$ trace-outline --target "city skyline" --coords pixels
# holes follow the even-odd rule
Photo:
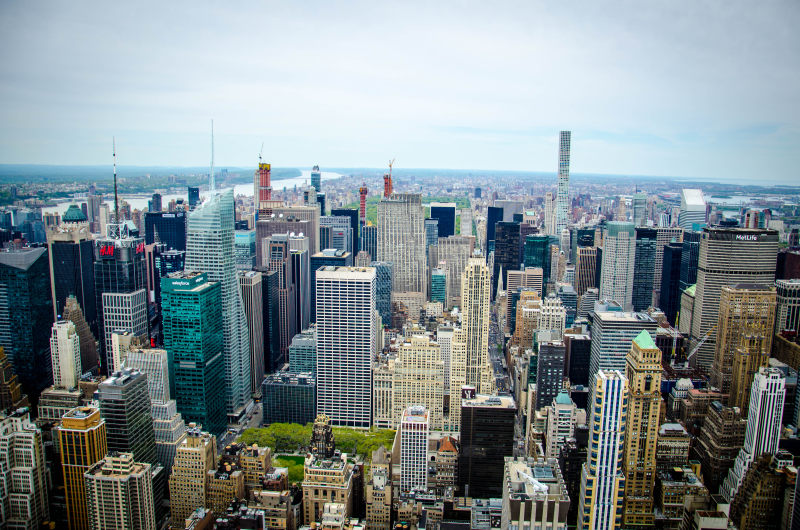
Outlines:
[[[217,165],[254,166],[262,141],[266,159],[283,168],[307,160],[326,161],[327,167],[381,166],[394,155],[407,167],[546,171],[556,167],[557,130],[573,130],[572,173],[663,175],[708,179],[769,177],[786,184],[794,181],[800,116],[792,102],[800,82],[790,54],[800,39],[791,29],[800,18],[799,8],[783,1],[754,10],[744,5],[659,3],[633,9],[624,2],[609,6],[513,6],[497,11],[477,4],[453,14],[443,7],[405,8],[354,3],[336,6],[252,6],[239,10],[159,6],[156,20],[147,9],[132,13],[119,6],[4,5],[1,9],[3,43],[16,51],[5,64],[0,95],[9,105],[0,112],[5,124],[0,161],[12,163],[101,164],[108,159],[108,138],[115,134],[120,142],[120,165],[204,166],[208,158],[208,119],[216,118]],[[56,36],[63,27],[81,28],[75,38],[63,42]]]

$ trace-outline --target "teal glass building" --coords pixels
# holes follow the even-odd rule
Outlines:
[[[176,401],[178,410],[184,417],[187,423],[194,422],[201,424],[205,430],[218,435],[226,429],[227,421],[224,380],[223,339],[221,307],[221,288],[219,282],[209,282],[206,273],[180,272],[161,279],[164,346],[168,354],[170,373],[170,390]]]

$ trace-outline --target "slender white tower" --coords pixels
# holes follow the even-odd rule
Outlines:
[[[570,157],[571,131],[560,131],[558,171],[558,184],[556,202],[555,223],[556,225],[553,234],[559,236],[564,228],[567,228],[568,218],[569,170]]]

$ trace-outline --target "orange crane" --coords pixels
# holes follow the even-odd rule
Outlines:
[[[389,160],[389,173],[384,175],[384,197],[387,198],[390,196],[393,190],[392,179],[392,167],[396,159]]]

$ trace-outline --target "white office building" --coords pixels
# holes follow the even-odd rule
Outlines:
[[[58,321],[53,324],[51,334],[51,358],[54,386],[68,389],[77,388],[81,373],[80,341],[74,323],[70,321]]]
[[[685,230],[694,230],[693,225],[702,225],[706,224],[706,203],[701,189],[682,189],[681,194],[681,203],[678,222],[679,226]]]
[[[110,367],[109,374],[121,369],[124,359],[115,352],[113,341],[113,335],[122,331],[129,332],[133,337],[146,336],[148,332],[147,289],[139,289],[130,293],[106,292],[102,294],[103,325],[106,345],[106,352],[110,353],[108,360]]]
[[[317,358],[317,413],[328,415],[333,425],[368,428],[371,424],[372,402],[372,360],[376,349],[378,313],[375,309],[376,283],[376,273],[374,268],[340,267],[327,266],[319,269],[316,274]]]
[[[413,405],[405,409],[403,413],[400,428],[400,438],[401,446],[400,450],[401,478],[400,488],[401,494],[416,491],[427,492],[427,451],[430,427],[429,414],[425,407],[420,405]]]
[[[402,193],[393,193],[387,198],[382,198],[377,207],[377,261],[393,262],[392,292],[417,292],[423,294],[423,299],[427,299],[427,250],[424,223],[424,211],[420,194]]]

